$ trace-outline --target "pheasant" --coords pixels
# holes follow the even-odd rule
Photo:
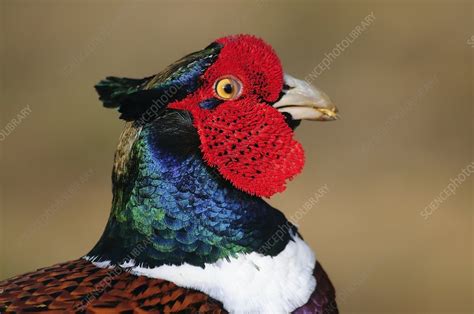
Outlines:
[[[111,212],[101,238],[88,254],[78,259],[41,269],[0,282],[0,312],[97,313],[338,313],[334,287],[312,251],[293,224],[263,199],[285,190],[286,184],[303,170],[304,152],[301,144],[294,139],[294,131],[302,120],[327,121],[337,119],[337,110],[326,94],[303,81],[284,73],[279,59],[272,47],[259,38],[249,35],[233,35],[218,39],[202,50],[187,55],[158,74],[140,79],[108,77],[95,86],[104,107],[117,109],[125,123],[115,155],[112,178],[113,196]]]

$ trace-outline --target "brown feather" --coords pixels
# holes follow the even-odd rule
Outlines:
[[[0,282],[0,309],[0,313],[16,312],[55,313],[73,312],[96,313],[187,313],[226,313],[221,303],[198,291],[179,287],[172,283],[164,280],[135,276],[122,269],[109,269],[99,268],[85,260],[80,259],[45,268]]]
[[[203,293],[195,290],[179,287],[168,281],[133,275],[121,268],[110,269],[100,268],[85,260],[79,259],[41,269],[0,282],[0,313],[34,312],[51,314],[68,312],[83,313],[195,313],[227,313],[220,302],[215,300]],[[317,262],[314,274],[317,280],[317,287],[306,304],[297,309],[293,313],[314,313],[337,314],[338,310],[335,301],[335,291],[325,272]]]

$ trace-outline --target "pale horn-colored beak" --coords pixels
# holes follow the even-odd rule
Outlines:
[[[285,86],[283,90],[284,94],[280,100],[272,105],[283,113],[285,112],[291,115],[292,119],[297,120],[330,121],[338,118],[337,109],[328,96],[322,91],[314,87],[305,81],[297,79],[285,73],[284,78],[284,82]]]

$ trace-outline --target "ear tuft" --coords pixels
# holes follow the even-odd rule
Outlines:
[[[217,59],[221,46],[215,43],[202,50],[190,54],[177,61],[158,74],[141,79],[136,79],[113,77],[108,77],[104,80],[100,81],[95,87],[104,106],[108,108],[117,108],[121,114],[119,118],[129,121],[141,120],[146,123],[151,121],[157,117],[168,104],[182,99],[196,91],[200,84],[199,79],[211,64]]]
[[[103,102],[104,107],[109,108],[116,108],[121,106],[124,99],[129,95],[134,92],[141,89],[144,84],[146,83],[149,78],[137,79],[124,78],[114,77],[110,76],[96,84],[95,87],[96,90],[99,95],[99,99]]]

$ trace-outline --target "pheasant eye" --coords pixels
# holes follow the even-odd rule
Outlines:
[[[233,77],[225,77],[216,81],[214,89],[216,94],[218,98],[225,100],[229,100],[234,99],[240,96],[241,92],[242,86],[240,81]]]

